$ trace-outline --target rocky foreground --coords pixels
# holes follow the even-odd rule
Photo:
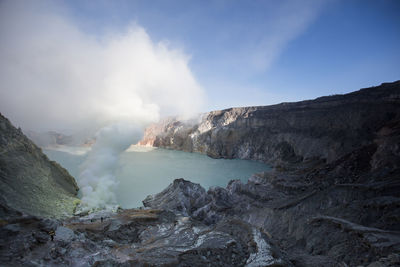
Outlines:
[[[76,197],[78,188],[73,177],[64,169],[56,163],[49,160],[38,147],[4,117],[0,116],[0,229],[0,266],[244,266],[292,266],[267,235],[257,228],[240,220],[228,218],[212,225],[208,225],[198,220],[193,219],[176,210],[161,209],[102,211],[86,215],[73,215],[75,208],[79,201]]]
[[[1,167],[2,196],[7,196],[0,204],[0,265],[11,266],[254,266],[400,266],[400,81],[344,95],[320,98],[315,100],[264,107],[239,108],[207,113],[198,121],[182,121],[172,118],[149,128],[142,143],[175,149],[205,153],[213,157],[242,158],[264,160],[275,167],[272,171],[253,175],[246,184],[232,180],[226,188],[213,187],[207,191],[199,185],[178,178],[162,192],[147,197],[143,202],[145,208],[141,210],[120,210],[116,212],[100,212],[61,219],[32,213],[40,209],[24,209],[23,203],[36,207],[37,198],[20,194],[33,194],[23,186],[25,178],[35,188],[39,188],[26,165],[16,166],[17,160],[27,158],[34,168],[54,166],[33,147],[34,154],[24,146],[30,142],[6,121],[5,133],[0,161]],[[75,188],[69,193],[67,187],[73,185],[69,179],[49,183],[73,196]],[[60,201],[56,195],[45,195],[46,200]],[[14,186],[14,191],[3,190],[3,184]],[[50,173],[49,181],[59,177],[58,172]],[[24,175],[14,176],[19,167]]]
[[[227,218],[236,218],[268,233],[278,246],[295,266],[399,266],[400,260],[400,81],[360,90],[350,94],[319,98],[315,100],[261,107],[236,108],[204,114],[199,121],[182,121],[172,118],[148,128],[142,143],[167,148],[205,153],[213,157],[254,159],[266,161],[276,167],[272,172],[254,175],[246,185],[234,180],[225,188],[212,188],[207,192],[198,186],[182,180],[175,183],[162,192],[144,200],[144,205],[152,208],[176,210],[211,226]]]
[[[15,266],[161,266],[293,266],[272,243],[267,234],[252,226],[242,221],[233,219],[222,220],[213,226],[208,226],[196,220],[168,211],[149,209],[151,210],[121,210],[116,213],[102,212],[80,217],[75,217],[62,221],[32,217],[20,217],[3,221],[0,230],[1,242],[0,259],[1,265]],[[54,240],[48,235],[50,231],[55,231]]]

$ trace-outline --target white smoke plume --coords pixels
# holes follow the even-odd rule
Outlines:
[[[194,77],[188,65],[190,57],[180,50],[170,47],[167,42],[153,42],[145,29],[134,23],[117,32],[89,34],[81,30],[67,14],[63,7],[47,1],[0,1],[0,93],[0,111],[15,124],[23,128],[39,131],[48,130],[59,130],[80,131],[84,129],[100,129],[96,137],[97,141],[82,168],[81,175],[77,178],[83,196],[82,204],[85,209],[106,208],[116,203],[113,189],[116,185],[114,174],[119,154],[132,144],[136,142],[146,124],[156,121],[163,115],[181,114],[189,116],[199,111],[203,97],[203,90]]]
[[[1,112],[11,119],[13,123],[25,129],[41,131],[70,129],[78,131],[84,128],[97,128],[119,120],[155,121],[161,115],[192,114],[202,108],[203,90],[194,77],[188,65],[190,57],[180,50],[169,46],[167,41],[153,42],[144,28],[134,22],[114,32],[90,34],[81,30],[61,7],[54,4],[63,2],[6,0],[0,2],[0,80],[0,102]]]
[[[140,140],[144,131],[133,124],[120,123],[116,123],[102,128],[96,135],[96,142],[93,146],[91,151],[82,166],[82,170],[79,177],[79,185],[82,195],[82,200],[79,212],[84,211],[88,211],[98,209],[112,209],[117,206],[116,196],[114,192],[118,184],[115,176],[115,172],[118,165],[119,155],[127,149],[132,143]]]

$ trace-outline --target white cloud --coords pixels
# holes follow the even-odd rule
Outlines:
[[[118,185],[118,180],[115,174],[118,164],[120,154],[126,150],[131,144],[139,141],[142,137],[143,132],[141,128],[136,128],[134,124],[115,123],[104,127],[97,132],[96,137],[96,142],[93,146],[87,157],[81,166],[81,171],[79,175],[78,182],[82,195],[82,201],[78,212],[99,209],[115,209],[117,205],[115,191]]]
[[[26,129],[76,129],[92,126],[100,126],[114,121],[127,120],[143,123],[157,120],[160,115],[175,114],[190,114],[199,110],[202,103],[203,91],[188,66],[189,56],[179,50],[175,50],[164,43],[154,43],[143,28],[133,23],[122,31],[102,36],[92,36],[81,31],[62,11],[62,7],[53,5],[49,2],[11,1],[1,1],[0,6],[0,35],[2,39],[0,46],[0,111],[10,118],[14,123]]]
[[[258,72],[260,72],[268,70],[281,54],[289,43],[305,32],[312,22],[316,19],[324,5],[329,1],[309,0],[304,1],[283,1],[279,2],[279,5],[275,6],[269,20],[265,20],[266,25],[257,25],[261,29],[265,29],[264,35],[262,32],[257,32],[261,35],[258,37],[253,36],[254,40],[248,43],[248,45],[244,51],[247,52],[247,56],[243,55],[243,59],[247,62],[251,70]]]
[[[123,31],[102,36],[92,36],[82,31],[64,14],[62,6],[52,6],[53,2],[3,1],[0,5],[0,35],[2,39],[0,43],[0,110],[16,124],[26,129],[42,130],[49,129],[95,130],[101,128],[96,135],[96,142],[82,166],[78,181],[82,195],[82,209],[111,208],[116,204],[114,189],[117,185],[115,172],[120,154],[132,144],[140,140],[144,126],[164,115],[178,114],[189,116],[198,111],[202,104],[203,92],[188,66],[189,57],[181,51],[170,48],[165,42],[154,43],[144,29],[136,24],[132,24]]]

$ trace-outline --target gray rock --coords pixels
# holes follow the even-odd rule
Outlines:
[[[53,238],[57,241],[70,242],[74,239],[75,235],[73,231],[71,229],[61,226],[59,226],[55,232],[55,237]]]
[[[148,209],[136,210],[121,210],[117,213],[103,212],[73,217],[59,221],[28,216],[23,213],[45,215],[50,214],[51,205],[33,197],[38,191],[49,192],[45,200],[53,199],[52,191],[59,187],[68,192],[72,185],[65,175],[54,175],[50,180],[54,187],[40,180],[33,182],[28,169],[6,160],[19,158],[18,164],[32,163],[42,156],[7,120],[0,120],[0,147],[5,151],[0,157],[1,176],[0,215],[0,264],[14,266],[29,265],[62,266],[161,266],[369,266],[399,266],[400,240],[399,171],[400,107],[398,93],[400,81],[344,95],[325,97],[314,100],[263,107],[237,108],[207,113],[200,121],[181,121],[171,118],[162,124],[146,130],[145,142],[152,142],[157,146],[204,153],[213,157],[244,158],[267,161],[276,166],[273,171],[252,176],[247,183],[232,180],[226,188],[214,187],[206,191],[201,186],[178,178],[161,193],[147,197],[143,202]],[[17,173],[18,168],[28,179],[27,188],[18,174],[16,181],[10,181],[9,173]],[[50,241],[49,230],[57,229],[55,242]],[[17,186],[24,195],[19,203],[16,198]],[[13,185],[15,190],[3,195],[3,191]],[[40,166],[48,166],[48,160],[42,160]],[[41,169],[34,168],[34,174],[41,173]],[[34,203],[26,203],[31,196]],[[107,217],[102,223],[98,217]]]
[[[73,177],[69,175],[67,171],[58,164],[49,160],[36,145],[27,138],[21,131],[17,129],[4,117],[0,113],[0,121],[1,125],[0,134],[0,205],[5,206],[24,213],[37,216],[48,217],[64,217],[72,215],[74,209],[78,200],[76,196],[78,189],[77,185]]]
[[[301,266],[365,266],[373,262],[381,263],[388,255],[399,254],[400,208],[398,204],[400,188],[400,100],[398,96],[400,80],[346,94],[318,98],[314,100],[260,107],[234,108],[202,114],[198,121],[184,121],[177,118],[170,118],[151,126],[147,129],[142,143],[172,149],[203,153],[216,158],[236,158],[260,160],[275,166],[274,171],[252,176],[246,184],[233,180],[226,188],[211,188],[205,197],[202,192],[203,205],[190,206],[191,216],[209,225],[214,225],[228,218],[240,219],[268,233],[287,254],[294,264]],[[178,199],[169,198],[168,208],[174,210],[180,205]],[[163,202],[152,200],[151,208],[165,208]],[[158,195],[157,199],[162,199],[172,190],[168,189]],[[184,192],[184,187],[178,190]]]
[[[177,216],[172,213],[159,210],[122,210],[117,213],[109,214],[108,222],[92,222],[90,216],[80,217],[74,217],[64,220],[64,225],[57,228],[56,235],[53,242],[37,243],[28,238],[31,229],[37,229],[41,219],[37,219],[27,222],[15,232],[16,236],[0,240],[0,263],[11,265],[28,265],[34,263],[49,266],[65,265],[78,266],[89,266],[93,265],[106,266],[158,266],[162,265],[187,266],[243,266],[247,264],[251,266],[292,266],[270,240],[267,236],[245,222],[231,219],[223,220],[213,226],[208,226],[188,217]],[[111,221],[114,225],[113,229],[109,228]],[[9,251],[11,247],[20,248]],[[0,232],[6,227],[0,227]]]
[[[274,164],[294,163],[309,159],[318,158],[331,162],[355,149],[373,141],[375,132],[387,123],[400,118],[400,99],[392,96],[397,95],[400,88],[400,81],[392,83],[386,83],[379,86],[364,89],[348,94],[322,97],[312,100],[268,106],[234,108],[202,114],[198,120],[185,121],[178,118],[168,118],[146,129],[144,138],[139,144],[149,144],[153,146],[206,154],[216,158],[236,158],[260,160]],[[397,156],[389,157],[392,163],[399,162],[399,146],[392,146],[391,154]],[[377,156],[375,163],[381,161]],[[396,143],[392,141],[388,145]]]
[[[208,202],[206,190],[199,185],[190,182],[183,179],[176,179],[173,183],[169,185],[166,189],[159,193],[154,195],[147,196],[143,203],[145,207],[155,208],[167,210],[173,210],[181,213],[186,216],[191,215],[193,211],[203,206]]]

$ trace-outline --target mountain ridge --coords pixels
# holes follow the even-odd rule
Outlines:
[[[148,127],[142,140],[139,144],[206,154],[216,158],[235,158],[259,160],[272,164],[283,164],[315,158],[321,158],[329,162],[351,151],[355,148],[372,141],[373,133],[386,122],[399,117],[400,92],[400,81],[390,83],[384,83],[379,86],[362,89],[348,94],[323,97],[311,100],[266,106],[236,108],[214,111],[203,114],[199,121],[194,120],[186,121],[175,118],[169,118]]]
[[[63,217],[72,215],[76,205],[79,201],[76,197],[78,191],[78,187],[74,178],[62,167],[58,163],[49,160],[39,147],[38,147],[24,135],[20,129],[16,129],[7,118],[0,114],[0,189],[1,197],[0,204],[14,209],[20,212],[41,217]]]

